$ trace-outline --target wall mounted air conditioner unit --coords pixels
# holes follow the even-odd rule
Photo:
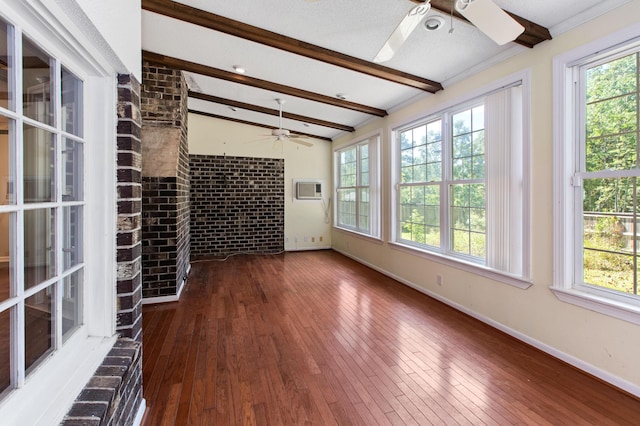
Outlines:
[[[300,181],[296,183],[296,198],[305,200],[322,199],[322,182],[304,182]]]

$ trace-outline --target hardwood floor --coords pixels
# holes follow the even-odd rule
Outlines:
[[[180,302],[161,305],[146,305],[143,310],[143,375],[147,412],[144,425],[282,425],[469,424],[593,425],[636,424],[640,421],[640,401],[612,388],[476,320],[331,251],[291,252],[273,256],[237,256],[222,262],[195,263]]]

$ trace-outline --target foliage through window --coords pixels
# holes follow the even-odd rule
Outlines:
[[[528,191],[522,109],[522,84],[518,82],[432,116],[426,120],[396,130],[396,140],[398,153],[396,207],[397,226],[395,240],[399,243],[422,250],[480,265],[522,278],[528,277],[527,255],[528,228],[524,214]]]
[[[636,296],[639,294],[638,283],[638,219],[637,190],[639,172],[638,165],[638,153],[640,148],[639,113],[639,72],[640,54],[637,49],[613,56],[601,58],[576,68],[581,90],[582,108],[578,108],[578,117],[582,130],[578,145],[579,158],[576,164],[574,180],[581,199],[575,206],[576,221],[582,225],[576,252],[581,259],[576,265],[576,277],[579,285],[594,286]]]
[[[336,174],[336,191],[337,195],[336,212],[336,223],[338,227],[377,237],[379,232],[378,215],[379,207],[377,193],[377,145],[378,137],[376,136],[337,151],[335,164]]]

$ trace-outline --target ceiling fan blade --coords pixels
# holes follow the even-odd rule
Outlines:
[[[386,42],[373,60],[376,63],[384,62],[390,60],[399,49],[427,13],[431,7],[430,0],[417,5],[410,10],[390,36]]]
[[[524,27],[521,25],[502,9],[490,0],[456,0],[455,7],[458,12],[499,45],[505,44],[514,40],[524,31]]]

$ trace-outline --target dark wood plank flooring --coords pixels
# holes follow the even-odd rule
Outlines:
[[[616,390],[492,328],[334,252],[320,251],[287,253],[273,256],[237,256],[224,261],[195,263],[180,302],[145,306],[143,310],[144,355],[143,360],[144,395],[148,406],[144,426],[159,425],[404,425],[465,425],[474,424],[587,425],[640,424],[640,400]]]

